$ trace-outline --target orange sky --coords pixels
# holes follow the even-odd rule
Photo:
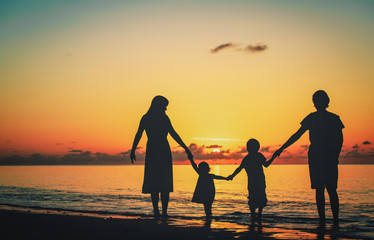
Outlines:
[[[374,127],[373,68],[374,48],[372,44],[374,37],[373,4],[369,2],[347,1],[340,5],[323,1],[307,2],[277,1],[272,5],[258,1],[228,3],[219,1],[210,4],[197,2],[183,3],[147,1],[143,3],[121,3],[109,1],[105,6],[96,1],[71,4],[36,2],[32,7],[21,1],[17,3],[1,3],[0,24],[0,155],[41,153],[46,154],[65,154],[72,150],[77,150],[115,154],[126,151],[130,148],[141,116],[146,112],[153,97],[160,94],[168,98],[170,103],[167,112],[175,128],[187,145],[195,143],[199,146],[219,145],[232,153],[241,149],[249,138],[257,138],[263,147],[281,144],[298,128],[301,120],[314,109],[310,96],[318,89],[326,90],[331,100],[329,110],[340,115],[344,125],[344,151],[373,157]],[[309,144],[306,133],[291,151],[298,154],[300,145]],[[214,53],[210,51],[225,42],[233,44]],[[259,51],[245,51],[250,46],[267,46]],[[144,136],[139,146],[146,146]],[[175,147],[175,142],[171,139],[170,144]]]

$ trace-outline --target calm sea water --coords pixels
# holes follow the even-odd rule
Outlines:
[[[59,209],[122,214],[149,215],[153,214],[149,194],[141,194],[144,166],[1,166],[0,171],[0,204],[7,204],[30,207],[53,208]],[[268,205],[264,210],[264,223],[273,227],[307,229],[315,225],[317,217],[314,195],[314,191],[310,189],[308,165],[273,165],[265,170],[267,187]],[[368,238],[374,238],[374,165],[339,165],[339,181],[338,192],[340,197],[341,211],[341,229],[348,236]],[[249,220],[249,211],[247,203],[247,177],[244,170],[232,181],[215,180],[216,192],[216,198],[213,207],[213,214],[218,220],[247,224]],[[168,212],[170,216],[182,218],[202,218],[204,213],[202,205],[190,202],[198,176],[190,165],[174,165],[174,191],[171,195]],[[211,172],[217,175],[227,176],[233,172],[237,166],[233,165],[216,165],[212,167]],[[327,218],[332,218],[327,194],[326,195]]]

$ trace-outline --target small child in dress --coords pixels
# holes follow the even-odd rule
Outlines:
[[[262,166],[268,167],[273,161],[275,157],[272,157],[270,160],[266,161],[266,159],[259,151],[260,146],[259,142],[255,139],[250,139],[247,143],[247,147],[248,155],[244,157],[240,165],[234,172],[232,175],[228,176],[228,179],[231,180],[244,168],[246,171],[248,178],[248,194],[249,192],[248,200],[249,198],[248,204],[250,209],[251,215],[251,221],[254,225],[256,215],[255,211],[258,207],[258,216],[257,220],[260,227],[261,223],[262,212],[263,208],[267,205],[267,201],[265,189],[266,188],[265,177]]]
[[[214,179],[228,180],[228,178],[226,177],[219,176],[209,173],[210,169],[209,164],[205,162],[202,162],[197,166],[192,157],[190,160],[191,164],[194,169],[199,175],[196,187],[193,195],[192,202],[199,203],[203,203],[206,215],[206,219],[209,220],[212,218],[212,210],[211,210],[215,195],[215,190]]]

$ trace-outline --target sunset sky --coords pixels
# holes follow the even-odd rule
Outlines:
[[[198,156],[237,158],[249,137],[258,139],[267,157],[293,133],[299,128],[301,120],[313,110],[312,95],[317,89],[324,89],[331,98],[329,111],[339,114],[345,126],[343,155],[358,159],[368,159],[374,163],[374,93],[374,1],[357,0],[347,1],[164,1],[21,1],[0,1],[0,156],[25,155],[35,153],[64,155],[70,151],[114,154],[129,151],[141,117],[147,110],[154,95],[163,95],[169,99],[168,114],[174,127],[184,141],[198,152]],[[309,143],[307,133],[289,151],[295,156],[306,156],[305,145]],[[179,151],[176,142],[170,139],[174,151]],[[146,139],[144,134],[139,146],[145,147]]]

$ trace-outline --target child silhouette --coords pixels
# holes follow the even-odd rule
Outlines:
[[[233,174],[228,177],[229,180],[231,180],[244,168],[246,171],[248,178],[248,194],[249,192],[248,200],[248,204],[250,209],[251,215],[251,221],[253,225],[255,222],[255,211],[258,207],[258,216],[257,220],[260,227],[261,223],[262,213],[263,208],[267,205],[267,201],[265,189],[266,188],[265,177],[262,166],[268,167],[274,160],[275,156],[273,156],[270,160],[266,161],[266,159],[259,151],[260,146],[259,142],[255,139],[250,139],[247,143],[247,147],[248,155],[244,157],[239,167],[235,170]]]
[[[193,168],[199,175],[196,187],[193,195],[192,202],[199,203],[203,203],[206,216],[206,219],[209,220],[212,218],[212,204],[214,200],[215,194],[215,190],[214,179],[228,180],[228,178],[212,174],[209,173],[210,169],[209,164],[205,162],[200,162],[198,167],[191,156],[189,159]]]

